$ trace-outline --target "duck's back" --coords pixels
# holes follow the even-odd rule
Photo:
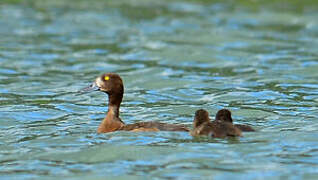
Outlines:
[[[233,136],[233,137],[238,136],[242,136],[241,130],[236,127],[231,123],[228,122],[214,121],[211,123],[214,131],[214,137],[220,137]]]
[[[208,122],[206,122],[191,130],[190,133],[193,136],[213,136],[214,132],[213,128],[212,123]]]
[[[136,131],[134,132],[143,131],[182,131],[187,132],[190,130],[185,126],[184,125],[172,124],[163,123],[151,121],[149,122],[140,122],[123,126],[120,130],[129,131]]]

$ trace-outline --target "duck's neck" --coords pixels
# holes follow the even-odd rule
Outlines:
[[[100,125],[98,129],[98,133],[103,133],[115,131],[124,126],[124,124],[119,117],[119,110],[120,106],[123,96],[122,94],[109,94],[108,97],[108,111],[106,116]]]
[[[210,121],[209,117],[195,117],[193,126],[194,128],[198,127],[203,124],[207,122],[211,122]]]
[[[123,94],[109,94],[108,97],[108,111],[107,116],[119,117],[119,110],[121,102],[122,102]]]

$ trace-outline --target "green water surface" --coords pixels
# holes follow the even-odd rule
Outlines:
[[[39,0],[1,0],[0,5],[0,179],[9,179],[188,179],[318,179],[318,1],[288,1],[232,0],[228,1],[186,0]],[[191,127],[195,109],[206,108],[212,116],[221,108],[231,109],[236,123],[253,125],[258,132],[244,133],[244,137],[235,139],[192,138],[189,134],[182,132],[135,133],[119,132],[97,135],[96,130],[107,109],[107,95],[98,92],[79,96],[75,92],[87,85],[103,72],[115,72],[121,75],[125,84],[125,93],[120,116],[127,124],[142,121],[155,121],[185,124]]]

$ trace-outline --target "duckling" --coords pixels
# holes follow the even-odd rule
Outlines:
[[[201,136],[201,135],[218,138],[224,138],[228,136],[242,136],[241,130],[235,127],[231,123],[218,120],[211,122],[209,117],[209,113],[205,110],[204,109],[200,109],[195,112],[195,115],[193,123],[193,129],[189,133],[193,136]]]
[[[94,91],[100,91],[106,93],[108,96],[108,111],[105,117],[97,129],[97,133],[106,133],[116,131],[131,131],[135,132],[150,131],[183,131],[188,132],[189,130],[186,126],[177,124],[170,124],[152,121],[148,122],[140,122],[126,125],[119,116],[120,110],[119,112],[121,102],[122,102],[124,91],[124,87],[122,78],[118,74],[114,73],[106,73],[94,79],[96,80],[89,86],[83,89],[78,92],[83,93]]]
[[[218,111],[216,115],[215,120],[218,120],[231,123],[233,124],[233,121],[231,116],[231,112],[227,109],[222,109]],[[251,132],[255,131],[251,126],[239,124],[235,124],[233,125],[241,130],[241,131],[246,132]]]

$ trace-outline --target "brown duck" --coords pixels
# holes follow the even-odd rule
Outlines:
[[[195,112],[195,115],[193,125],[193,129],[189,133],[193,136],[201,136],[201,135],[219,138],[224,138],[228,136],[242,136],[241,130],[237,128],[231,123],[223,121],[217,120],[211,122],[209,117],[209,113],[205,110],[204,109],[200,109]]]
[[[215,120],[223,121],[226,122],[233,123],[232,117],[231,116],[231,112],[227,109],[222,109],[218,111],[216,115]],[[241,130],[241,131],[246,132],[251,132],[255,131],[251,126],[239,124],[235,124],[233,125]]]
[[[107,93],[108,97],[108,111],[106,116],[103,120],[99,126],[97,130],[98,133],[106,133],[116,131],[132,131],[136,132],[147,131],[189,131],[187,127],[183,125],[162,123],[153,121],[147,122],[140,122],[132,124],[127,125],[120,119],[119,114],[120,105],[122,101],[124,92],[124,87],[123,82],[121,78],[118,74],[114,73],[106,73],[96,78],[96,79],[90,86],[81,90],[80,93],[88,92],[93,91],[101,91]]]

